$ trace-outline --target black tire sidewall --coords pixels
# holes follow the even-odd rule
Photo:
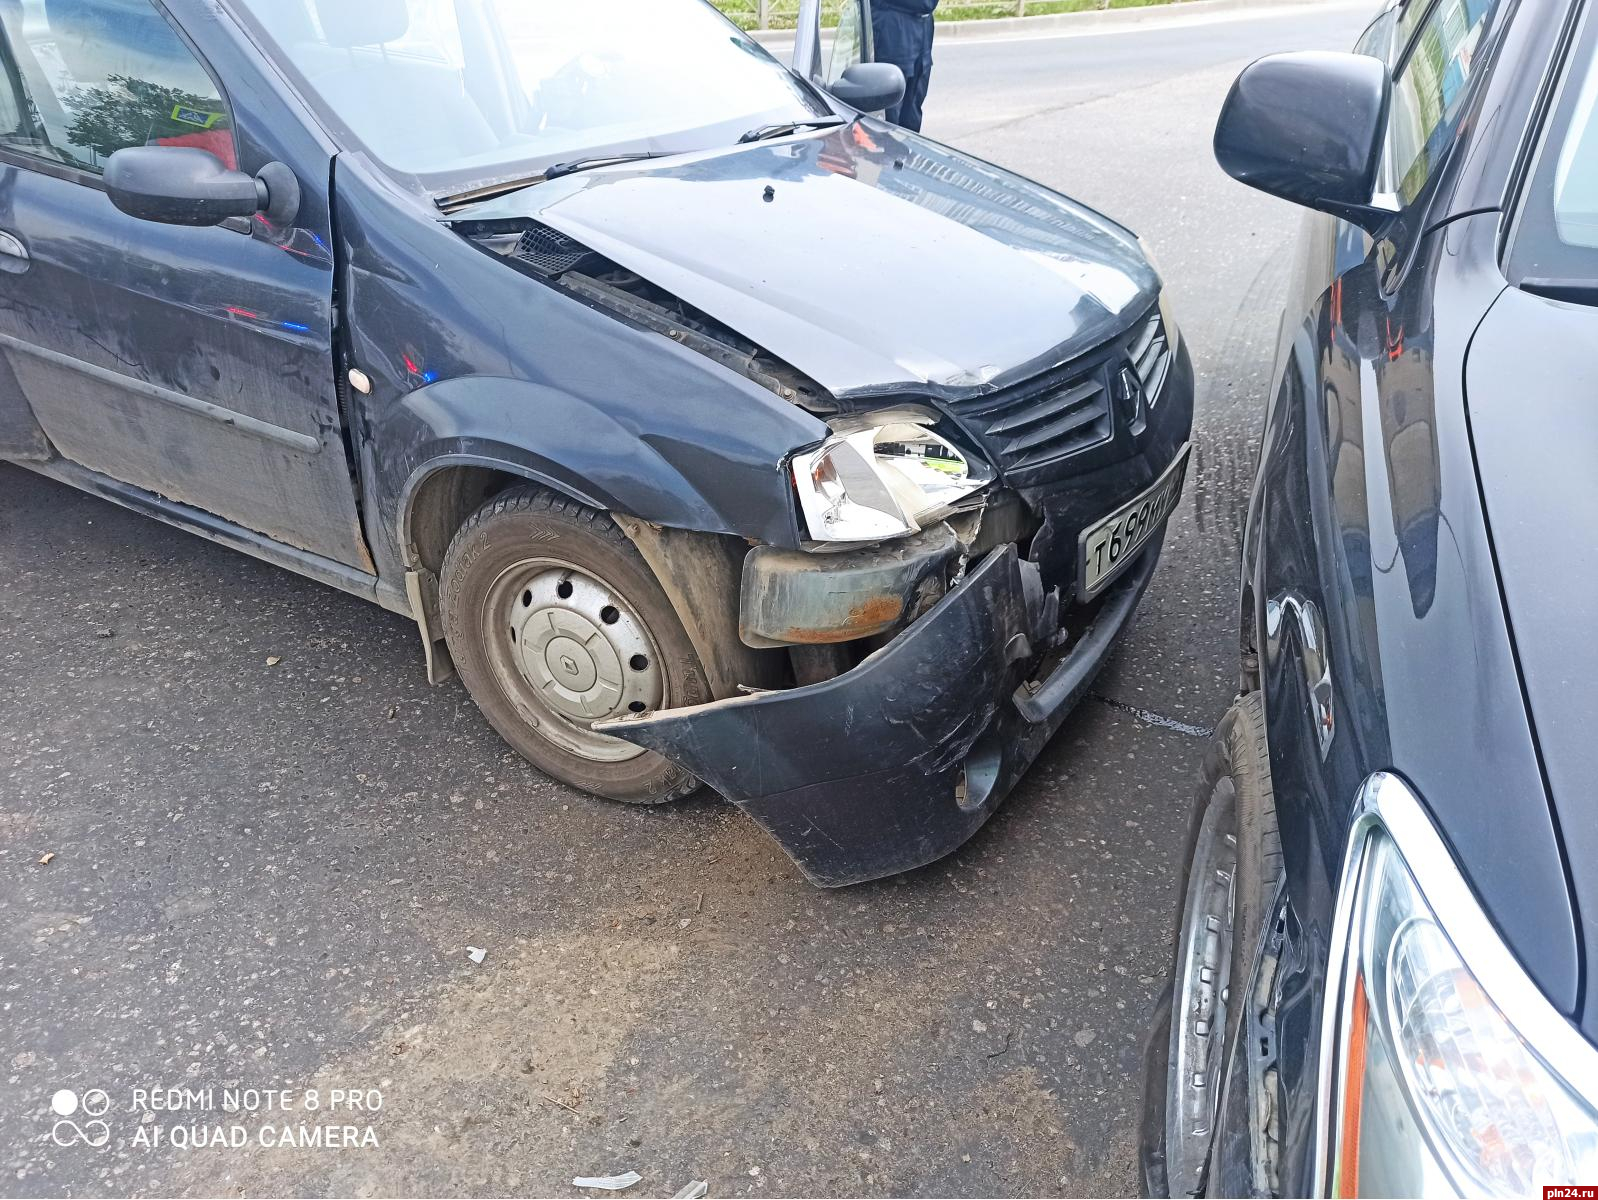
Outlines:
[[[1229,712],[1225,730],[1225,769],[1235,788],[1238,844],[1237,873],[1232,945],[1232,989],[1234,1000],[1228,1007],[1228,1047],[1234,1044],[1254,976],[1255,957],[1274,904],[1282,871],[1282,858],[1270,768],[1262,697],[1257,692],[1242,696]],[[1222,741],[1223,730],[1217,729],[1217,742]]]
[[[709,686],[691,642],[668,598],[627,536],[603,513],[529,486],[501,493],[478,510],[456,534],[446,555],[439,584],[445,636],[461,680],[491,725],[514,749],[545,774],[585,791],[625,803],[658,804],[681,798],[700,786],[691,774],[652,751],[617,763],[589,760],[549,741],[525,718],[500,681],[489,658],[485,606],[496,579],[519,562],[544,557],[571,564],[613,588],[649,630],[658,647],[665,677],[665,708],[703,704],[711,698]]]
[[[1169,1021],[1182,1019],[1174,1009],[1182,951],[1181,936],[1193,867],[1204,820],[1223,780],[1231,780],[1234,794],[1237,855],[1225,1039],[1220,1050],[1226,1063],[1236,1045],[1254,976],[1254,958],[1281,879],[1282,860],[1268,756],[1263,701],[1258,692],[1241,695],[1218,724],[1206,752],[1190,816],[1181,876],[1169,995]],[[1147,1171],[1144,1183],[1168,1195],[1163,1120],[1158,1129],[1160,1144],[1156,1171]],[[1167,1077],[1166,1105],[1173,1102]]]

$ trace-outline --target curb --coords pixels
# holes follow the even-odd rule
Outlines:
[[[1185,18],[1241,10],[1315,6],[1328,0],[1173,0],[1169,3],[1132,7],[1032,16],[937,22],[937,38],[1055,34],[1064,31],[1082,32],[1128,28],[1149,24],[1159,24],[1177,17]],[[750,31],[749,36],[764,45],[784,45],[794,41],[794,30]]]

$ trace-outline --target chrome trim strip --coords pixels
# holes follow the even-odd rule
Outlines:
[[[111,386],[123,389],[235,428],[240,432],[280,444],[302,454],[313,455],[321,451],[322,443],[319,439],[236,411],[134,378],[28,342],[0,332],[0,345],[59,367],[71,370]]]
[[[1528,1047],[1552,1073],[1588,1102],[1598,1104],[1598,1049],[1546,998],[1506,945],[1470,889],[1417,794],[1398,775],[1378,771],[1363,784],[1355,805],[1354,821],[1339,880],[1336,908],[1330,934],[1318,1077],[1315,1196],[1330,1195],[1338,1058],[1349,983],[1346,970],[1359,877],[1367,858],[1366,849],[1373,833],[1382,830],[1392,841],[1429,907],[1470,972]]]

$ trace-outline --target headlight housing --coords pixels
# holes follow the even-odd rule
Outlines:
[[[1327,1006],[1336,1032],[1326,1049],[1333,1053],[1331,1181],[1333,1195],[1529,1195],[1544,1186],[1598,1180],[1598,1115],[1591,1101],[1598,1053],[1542,995],[1493,930],[1414,795],[1395,776],[1379,775],[1365,788],[1366,807],[1339,903],[1347,939],[1341,970],[1341,1004]]]
[[[859,542],[884,540],[916,533],[928,522],[947,513],[952,505],[987,486],[995,478],[991,468],[931,429],[934,418],[917,410],[900,410],[835,421],[832,435],[817,449],[794,456],[791,471],[810,538],[818,542]]]

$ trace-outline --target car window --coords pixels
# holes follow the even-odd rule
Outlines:
[[[1394,33],[1394,48],[1400,50],[1407,46],[1430,13],[1432,6],[1432,0],[1407,0],[1392,12],[1396,19],[1396,27]]]
[[[1355,53],[1377,58],[1390,65],[1393,45],[1396,14],[1392,9],[1377,16],[1367,28],[1354,47]]]
[[[1554,230],[1562,244],[1572,247],[1598,249],[1598,125],[1594,110],[1598,95],[1598,72],[1589,68],[1578,97],[1574,119],[1557,158],[1547,201],[1552,211]]]
[[[864,35],[864,25],[859,4],[854,0],[850,0],[839,7],[837,25],[833,33],[832,47],[823,76],[823,82],[828,85],[837,82],[847,69],[865,60]]]
[[[198,147],[212,152],[232,169],[237,163],[230,113],[210,75],[149,0],[0,0],[0,27],[4,34],[2,67],[20,83],[29,111],[9,132],[0,129],[0,144],[88,171],[100,173],[113,152],[123,148],[152,145]]]
[[[1425,13],[1401,63],[1395,81],[1390,119],[1386,177],[1391,189],[1405,205],[1416,199],[1453,144],[1472,81],[1479,48],[1496,11],[1496,0],[1436,0]]]
[[[444,193],[533,173],[555,163],[617,152],[693,150],[728,144],[758,125],[823,116],[830,111],[794,76],[704,0],[228,0],[342,137],[360,144],[390,170]]]
[[[33,136],[34,124],[31,104],[27,96],[27,92],[16,65],[5,51],[2,38],[0,38],[0,99],[0,142],[29,139]]]
[[[1590,303],[1598,298],[1598,22],[1589,14],[1572,52],[1520,202],[1506,268],[1510,277],[1525,286]]]

